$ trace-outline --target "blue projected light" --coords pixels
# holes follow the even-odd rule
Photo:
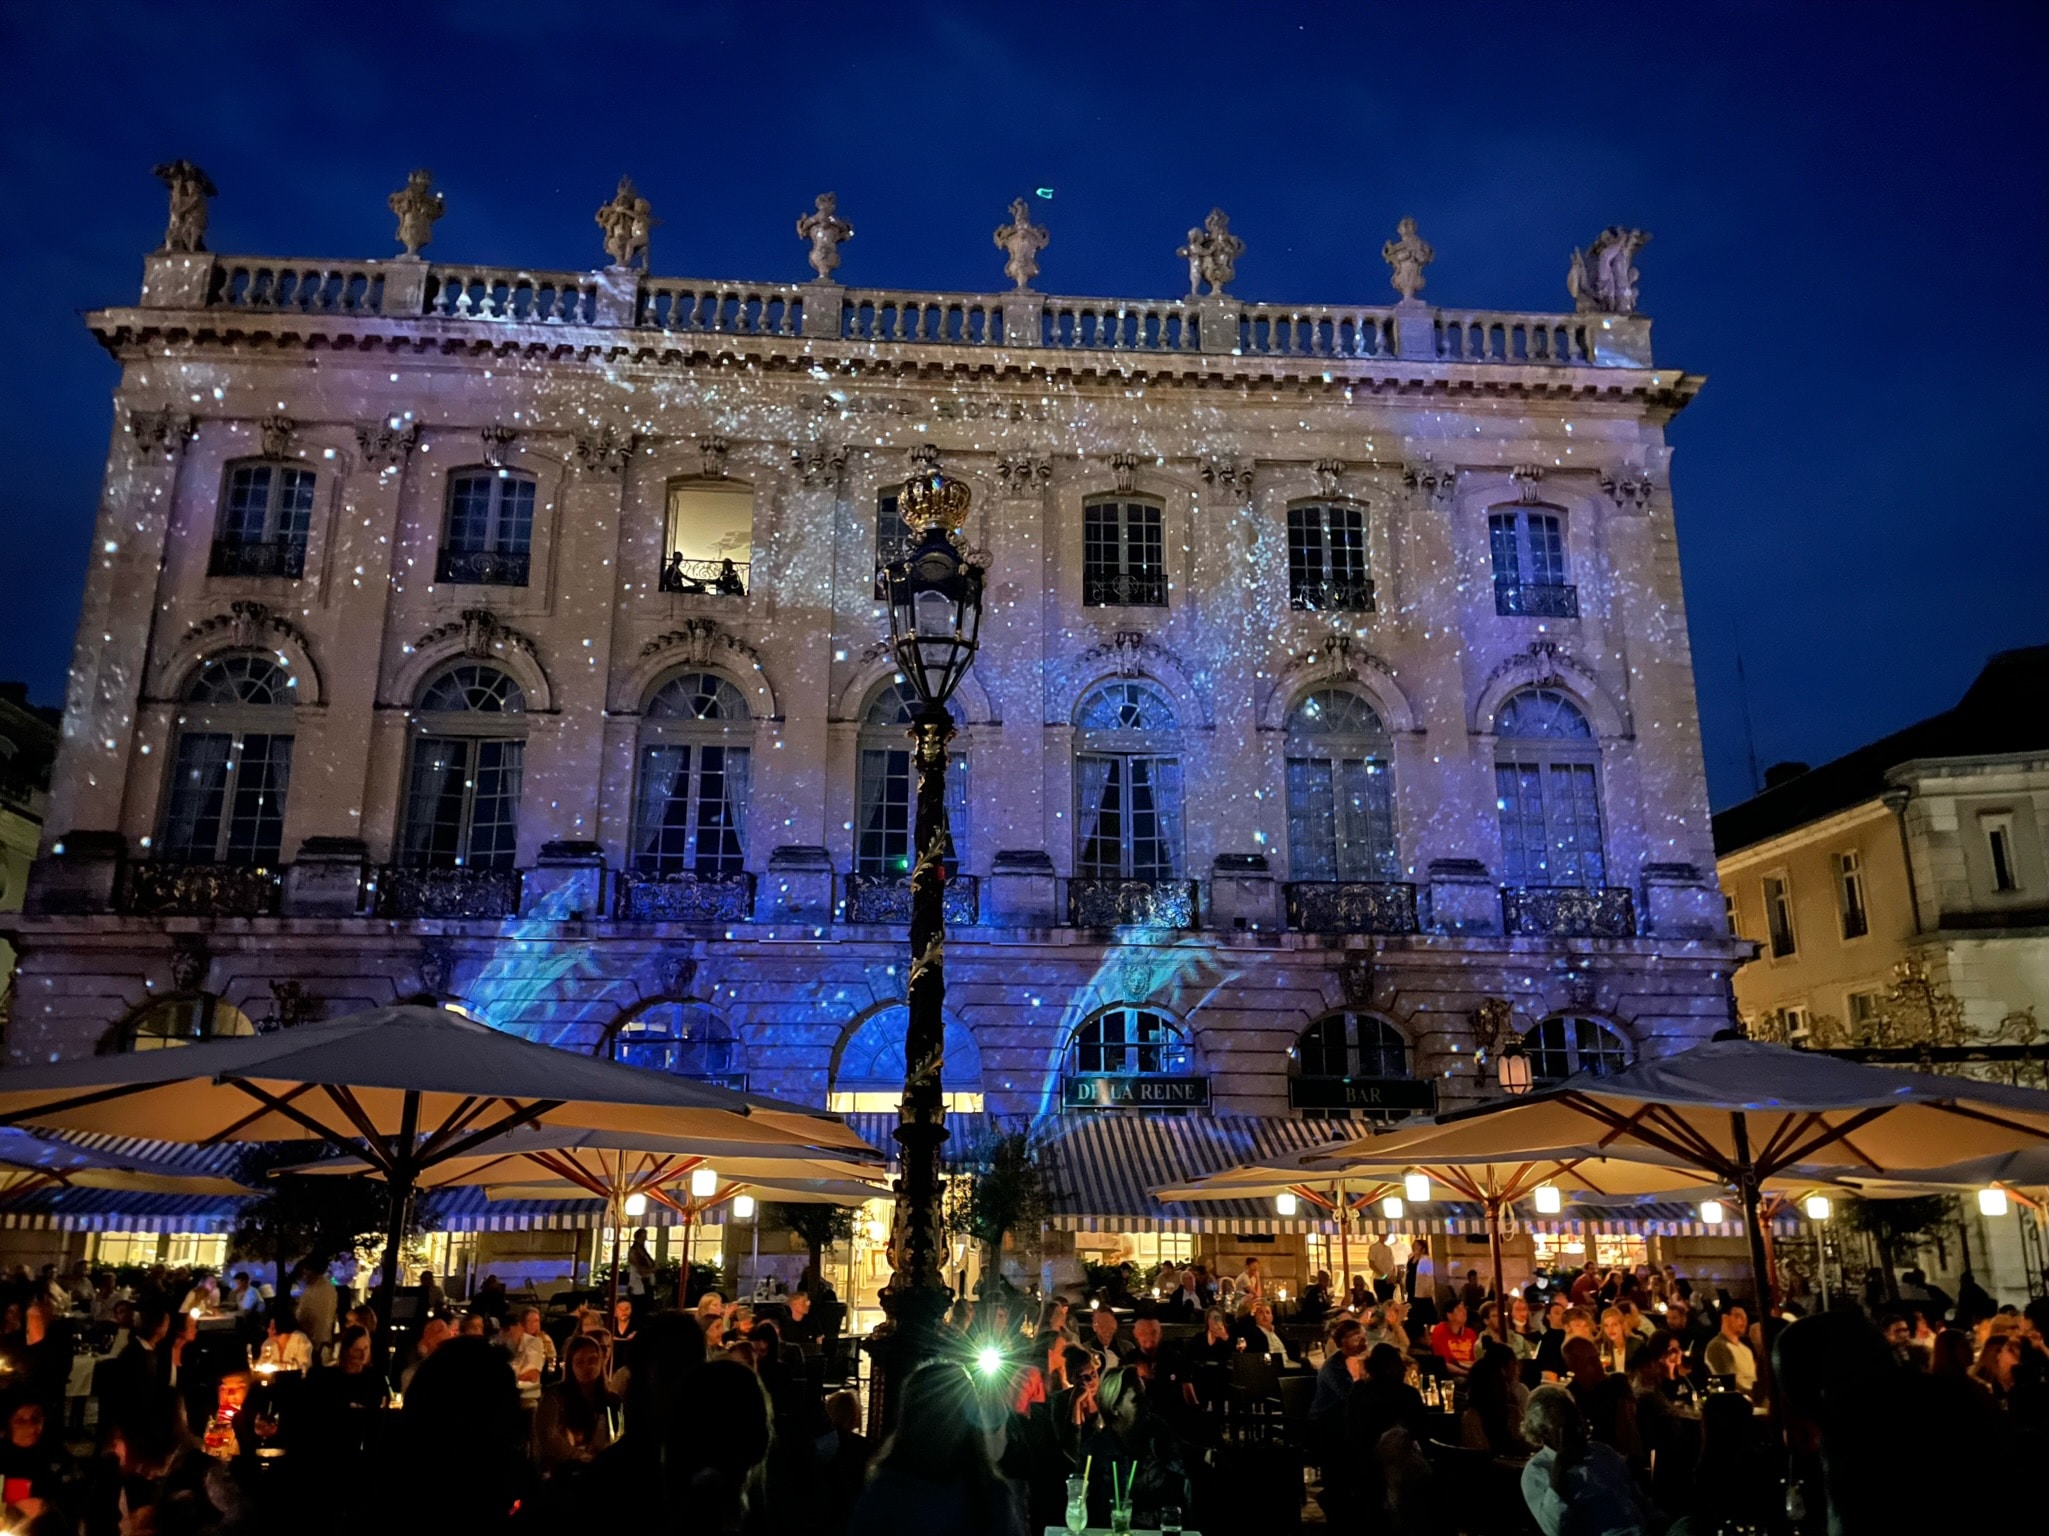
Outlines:
[[[1051,200],[1054,195],[1054,189],[1050,187],[1041,187],[1036,189],[1035,195],[1042,199]]]

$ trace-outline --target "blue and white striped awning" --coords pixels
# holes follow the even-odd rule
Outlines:
[[[38,1191],[0,1209],[0,1231],[129,1232],[223,1234],[233,1231],[246,1199],[220,1196],[155,1194],[72,1187],[56,1187]]]
[[[1336,1229],[1332,1222],[1312,1215],[1278,1216],[1271,1199],[1161,1202],[1150,1190],[1247,1163],[1277,1163],[1357,1132],[1348,1122],[1249,1116],[1189,1116],[1107,1112],[1079,1114],[1041,1123],[1052,1131],[1047,1146],[1053,1192],[1051,1226],[1068,1231],[1199,1233],[1303,1233]]]
[[[463,1233],[593,1230],[606,1224],[605,1201],[589,1198],[535,1199],[491,1199],[484,1188],[472,1186],[435,1190],[421,1197],[420,1220],[430,1230]],[[636,1227],[683,1227],[683,1216],[670,1208],[650,1200],[647,1211],[626,1224]],[[726,1218],[723,1206],[697,1217],[695,1226],[720,1226]]]

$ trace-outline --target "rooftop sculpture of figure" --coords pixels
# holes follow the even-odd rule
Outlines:
[[[816,274],[814,282],[834,282],[832,275],[841,262],[837,246],[855,236],[854,227],[837,214],[836,194],[827,191],[816,198],[814,212],[800,218],[796,224],[797,235],[810,243],[809,262]]]
[[[432,171],[423,168],[411,171],[405,187],[389,196],[388,207],[399,218],[395,238],[403,246],[406,259],[417,258],[422,248],[430,243],[434,224],[445,212],[445,200],[439,193],[432,191]]]
[[[1568,276],[1568,290],[1579,313],[1635,314],[1640,274],[1633,264],[1636,253],[1652,238],[1647,232],[1615,226],[1603,230],[1587,250],[1573,250]]]
[[[1017,198],[1011,205],[1012,223],[996,228],[993,243],[1008,254],[1004,272],[1013,279],[1018,290],[1027,290],[1040,269],[1035,256],[1050,242],[1050,234],[1045,228],[1032,224],[1029,215],[1029,205],[1025,199]]]
[[[1225,285],[1235,277],[1235,262],[1245,249],[1243,240],[1230,233],[1227,215],[1220,209],[1213,209],[1200,229],[1192,229],[1188,232],[1187,243],[1175,253],[1189,263],[1191,298],[1201,296],[1203,283],[1207,282],[1211,296],[1222,295]]]
[[[638,194],[630,176],[622,176],[613,199],[598,210],[594,218],[604,232],[604,247],[615,267],[647,266],[649,257],[649,239],[653,221],[649,201]]]
[[[1391,283],[1404,303],[1414,302],[1425,285],[1424,268],[1434,260],[1434,248],[1420,238],[1414,217],[1403,217],[1398,223],[1397,238],[1384,244],[1382,256],[1392,269]]]
[[[162,249],[166,253],[204,251],[209,210],[208,199],[217,194],[217,189],[203,171],[190,161],[181,159],[153,167],[153,173],[170,189],[169,219]]]

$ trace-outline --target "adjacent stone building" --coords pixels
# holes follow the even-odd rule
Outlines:
[[[504,1029],[856,1112],[887,1112],[901,1079],[909,763],[873,572],[903,538],[894,491],[932,464],[973,490],[966,537],[990,570],[981,653],[958,699],[947,1089],[962,1116],[1396,1114],[1494,1093],[1492,1055],[1521,1038],[1542,1078],[1678,1047],[1728,1023],[1733,941],[1717,893],[1671,496],[1667,426],[1701,380],[1654,362],[1623,230],[1574,259],[1574,312],[1518,314],[1440,308],[1417,297],[1427,245],[1390,241],[1398,304],[1269,305],[1227,293],[1240,246],[1219,214],[1183,248],[1198,295],[1158,300],[1057,298],[1029,287],[1045,238],[1021,208],[999,232],[1014,289],[957,295],[842,286],[847,221],[825,201],[803,223],[814,281],[710,284],[646,271],[646,205],[626,185],[601,214],[613,266],[542,273],[420,257],[439,204],[420,179],[395,199],[406,256],[298,263],[205,252],[188,194],[135,302],[88,317],[122,372],[46,840],[23,917],[13,1060],[160,1044],[432,993]]]

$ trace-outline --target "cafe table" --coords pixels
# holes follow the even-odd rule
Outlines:
[[[1092,1525],[1085,1528],[1078,1536],[1112,1536],[1111,1527]],[[1159,1536],[1160,1527],[1134,1525],[1129,1536]],[[1063,1524],[1045,1526],[1044,1536],[1071,1536],[1068,1527]],[[1183,1525],[1180,1536],[1202,1536],[1196,1528]]]

